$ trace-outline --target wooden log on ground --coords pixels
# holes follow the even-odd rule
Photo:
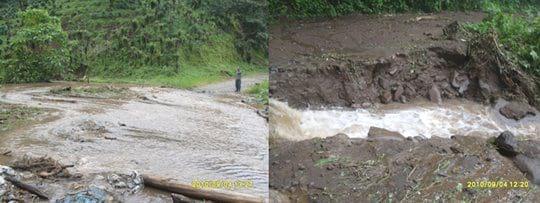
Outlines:
[[[14,185],[20,188],[38,196],[39,197],[44,199],[49,200],[49,197],[44,193],[40,191],[40,190],[33,186],[22,182],[15,179],[11,177],[5,177],[4,179],[10,182]]]
[[[143,179],[145,186],[154,188],[166,191],[173,193],[177,193],[191,198],[209,200],[219,202],[251,203],[262,203],[263,199],[260,197],[238,193],[237,192],[223,191],[200,189],[193,187],[190,185],[170,182],[169,180],[162,178],[153,176],[143,175]]]

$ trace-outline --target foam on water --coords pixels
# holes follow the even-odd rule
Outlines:
[[[302,135],[292,139],[307,139],[315,137],[326,137],[345,132],[350,137],[363,138],[367,136],[370,127],[377,127],[399,132],[406,137],[423,136],[428,138],[435,136],[448,138],[453,135],[460,135],[495,136],[505,130],[509,130],[516,134],[521,135],[535,137],[539,136],[540,126],[540,120],[539,116],[525,118],[518,122],[507,119],[498,113],[498,109],[507,102],[500,100],[497,105],[491,107],[463,100],[447,102],[441,106],[426,102],[420,102],[412,104],[395,104],[369,110],[362,109],[354,110],[339,109],[323,110],[305,110],[301,111],[290,109],[298,118]],[[283,104],[279,105],[272,105],[273,108],[287,106]],[[279,125],[288,125],[279,122],[275,122]]]

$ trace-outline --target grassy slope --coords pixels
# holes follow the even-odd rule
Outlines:
[[[61,18],[63,29],[70,34],[70,39],[78,40],[80,45],[89,44],[89,49],[83,60],[88,64],[91,81],[103,82],[142,83],[188,88],[229,78],[237,67],[241,67],[245,73],[261,72],[266,71],[266,57],[262,54],[257,54],[255,62],[249,63],[243,61],[235,48],[235,37],[231,34],[221,30],[205,15],[204,11],[192,11],[189,7],[183,6],[165,11],[164,17],[154,17],[152,9],[134,6],[130,8],[116,7],[111,8],[108,0],[85,1],[81,0],[58,0],[54,6],[45,6],[50,13]],[[164,48],[167,40],[179,40],[183,43],[180,47]],[[78,38],[76,33],[85,33],[88,37],[84,39]],[[150,36],[146,43],[140,42],[141,37],[145,35]],[[123,39],[127,40],[128,45],[119,45]],[[17,4],[7,2],[10,7],[17,8]],[[132,30],[133,22],[138,24],[138,29]],[[202,37],[198,37],[192,32],[201,32]],[[177,61],[169,57],[178,57]],[[201,22],[193,27],[194,22]],[[0,35],[0,40],[6,37]],[[135,53],[140,55],[131,56]]]

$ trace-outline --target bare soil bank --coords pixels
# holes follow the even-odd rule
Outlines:
[[[443,13],[438,15],[421,16],[408,14],[392,16],[352,16],[341,19],[310,23],[298,22],[274,27],[270,53],[272,63],[270,93],[273,98],[288,102],[291,106],[299,108],[327,106],[360,107],[368,107],[373,103],[405,102],[419,98],[427,98],[438,102],[442,99],[450,99],[461,97],[487,103],[501,97],[513,101],[529,104],[538,108],[540,104],[539,89],[534,78],[525,74],[508,60],[502,53],[494,35],[478,36],[466,36],[459,31],[459,25],[469,21],[478,22],[482,17],[482,13]]]

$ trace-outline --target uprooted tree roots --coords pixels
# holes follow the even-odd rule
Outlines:
[[[70,178],[75,176],[71,174],[66,169],[74,165],[63,165],[58,162],[52,158],[44,156],[45,157],[33,157],[25,156],[11,164],[13,168],[26,171],[29,171],[43,178],[59,177],[64,178]]]
[[[529,76],[525,73],[514,63],[512,58],[503,50],[497,40],[497,36],[495,32],[489,32],[485,34],[472,34],[467,49],[468,62],[466,63],[465,68],[468,69],[471,79],[476,82],[472,84],[480,91],[473,91],[480,94],[474,96],[485,100],[500,96],[510,100],[516,100],[528,103],[540,110],[540,102],[535,94],[539,94],[538,89],[534,82],[533,76]]]

